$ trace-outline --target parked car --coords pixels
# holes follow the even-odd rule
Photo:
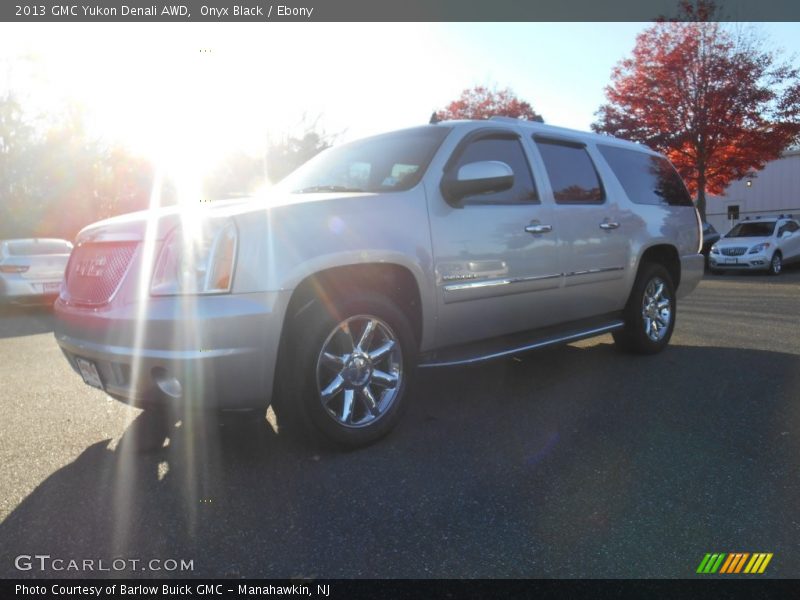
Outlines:
[[[271,401],[281,429],[353,447],[371,443],[394,428],[409,401],[415,369],[463,365],[610,332],[621,349],[650,355],[667,346],[676,322],[676,299],[693,291],[703,273],[700,220],[682,180],[667,159],[645,147],[609,137],[503,118],[486,121],[445,122],[384,134],[328,149],[285,179],[267,198],[194,210],[169,209],[114,218],[91,225],[80,233],[56,307],[55,336],[68,360],[86,382],[125,402],[148,408],[172,401],[186,405],[263,411]]]
[[[774,275],[780,274],[784,264],[800,260],[800,223],[791,216],[780,215],[779,217],[757,217],[751,220],[747,219],[737,224],[712,247],[709,258],[709,265],[712,273],[718,274],[724,271],[745,270],[762,270]]]
[[[702,236],[703,240],[701,252],[708,260],[711,247],[719,240],[721,236],[711,224],[703,222],[702,227]]]
[[[70,242],[61,239],[42,238],[14,239],[0,241],[0,304],[41,304],[52,303],[58,295],[72,246]]]

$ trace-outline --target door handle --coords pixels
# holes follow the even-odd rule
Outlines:
[[[534,234],[548,233],[552,231],[552,226],[550,225],[536,224],[532,224],[525,227],[525,231],[529,233]]]
[[[612,230],[616,229],[620,227],[620,223],[619,222],[611,221],[605,221],[599,224],[600,228],[606,230]]]

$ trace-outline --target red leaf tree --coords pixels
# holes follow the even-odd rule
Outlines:
[[[528,102],[519,99],[511,89],[493,90],[485,86],[477,85],[463,91],[460,97],[435,113],[436,120],[472,119],[479,120],[488,119],[493,116],[504,116],[533,121],[542,121],[541,116],[536,113]]]
[[[689,5],[684,6],[684,17],[692,20],[656,23],[638,35],[632,56],[624,59],[613,70],[610,84],[606,89],[607,103],[600,107],[592,129],[646,144],[666,154],[680,172],[692,193],[697,194],[697,207],[705,219],[705,193],[721,194],[729,183],[761,169],[800,137],[800,80],[796,67],[779,63],[772,52],[763,49],[753,33],[738,32],[720,23],[704,21],[714,4],[701,3],[701,11],[693,11]]]

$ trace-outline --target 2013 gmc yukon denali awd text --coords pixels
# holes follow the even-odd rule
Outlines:
[[[409,401],[415,369],[465,364],[611,332],[617,345],[628,352],[655,353],[667,346],[675,325],[678,298],[693,291],[702,275],[701,223],[682,180],[664,157],[642,146],[618,139],[497,117],[487,121],[444,122],[380,135],[328,149],[286,178],[265,197],[195,208],[171,207],[117,217],[88,226],[79,234],[56,306],[56,339],[70,363],[86,382],[143,409],[173,403],[188,407],[265,410],[271,402],[281,429],[350,447],[369,444],[393,429]]]

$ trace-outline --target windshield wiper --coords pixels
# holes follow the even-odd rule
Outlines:
[[[352,188],[344,186],[332,185],[315,185],[317,186],[312,186],[293,191],[293,193],[322,193],[326,192],[343,193],[350,193],[363,192],[363,190],[359,188]]]

